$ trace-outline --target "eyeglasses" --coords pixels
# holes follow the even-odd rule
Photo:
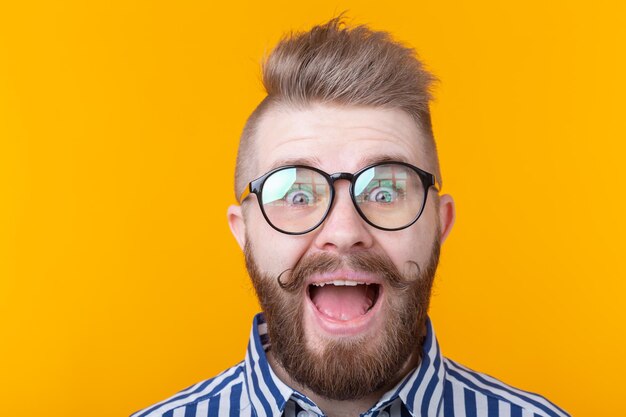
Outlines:
[[[240,205],[251,193],[256,195],[263,215],[270,226],[282,233],[293,235],[305,234],[317,228],[327,217],[331,209],[335,193],[334,183],[339,180],[350,180],[350,196],[359,215],[370,225],[381,230],[394,231],[407,228],[418,220],[424,210],[430,186],[437,190],[435,176],[412,165],[402,162],[381,162],[366,167],[353,174],[342,172],[330,174],[316,168],[300,165],[292,165],[279,167],[252,181],[240,197]]]

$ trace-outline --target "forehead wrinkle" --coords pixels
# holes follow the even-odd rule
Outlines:
[[[299,155],[295,156],[279,156],[276,160],[272,161],[265,167],[264,171],[266,172],[281,166],[290,165],[305,165],[320,168],[323,166],[323,161],[316,155],[307,156],[305,155]],[[376,155],[364,156],[359,159],[357,166],[362,167],[379,162],[393,161],[410,162],[404,154],[399,152],[384,152],[386,153]],[[285,146],[289,146],[295,142],[310,141],[316,142],[331,141],[337,140],[336,138],[324,137],[310,137],[288,138],[283,142],[274,147],[274,151]],[[392,144],[399,144],[401,141],[395,138],[373,136],[355,139],[360,142],[365,142],[371,141],[376,143],[381,141],[388,142]],[[355,147],[363,147],[362,143],[360,143]]]
[[[266,157],[261,159],[261,164],[257,168],[260,175],[283,165],[307,165],[321,169],[353,171],[378,162],[383,162],[392,160],[420,165],[422,152],[420,132],[413,123],[404,123],[404,120],[389,120],[376,117],[373,123],[368,115],[357,115],[351,118],[348,110],[341,110],[341,114],[346,113],[346,117],[337,119],[332,114],[328,117],[324,117],[327,111],[318,108],[306,111],[288,111],[285,118],[265,118],[260,130],[257,145]],[[329,166],[330,161],[323,157],[330,146],[338,152],[332,155],[333,165],[341,161],[345,162],[346,166]],[[353,141],[355,147],[354,152],[349,149]],[[376,110],[378,115],[383,110]]]
[[[344,126],[343,128],[348,131],[355,131],[364,130],[368,132],[362,139],[383,140],[393,142],[398,142],[400,141],[411,140],[406,137],[409,132],[406,132],[397,125],[387,121],[385,121],[383,126],[376,126],[370,125],[364,126],[360,125],[350,126]],[[378,135],[372,135],[372,133],[376,133]]]

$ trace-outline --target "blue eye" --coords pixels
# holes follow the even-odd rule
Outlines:
[[[288,205],[295,206],[307,206],[311,205],[315,203],[315,199],[314,195],[310,192],[305,190],[295,190],[286,195],[285,199]]]
[[[387,187],[376,187],[370,191],[367,197],[367,201],[385,204],[389,204],[395,202],[397,198],[397,192],[393,188]]]

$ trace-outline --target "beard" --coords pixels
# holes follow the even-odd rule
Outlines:
[[[436,238],[427,262],[421,266],[411,260],[408,273],[402,274],[387,255],[363,252],[340,256],[325,252],[301,258],[292,270],[285,271],[278,276],[272,276],[262,273],[254,257],[252,248],[247,238],[244,251],[247,268],[266,318],[272,354],[293,380],[323,397],[334,400],[350,400],[359,399],[396,383],[401,370],[413,355],[419,360],[426,329],[425,325],[432,286],[439,259],[440,241]],[[383,279],[384,293],[380,314],[384,314],[385,320],[381,333],[373,341],[371,337],[361,336],[307,341],[303,327],[304,297],[308,297],[305,282],[310,275],[336,271],[343,267],[349,267],[354,270],[377,274]],[[315,345],[316,349],[311,349],[310,344]]]

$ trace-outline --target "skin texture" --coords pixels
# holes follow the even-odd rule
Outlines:
[[[435,241],[444,242],[454,222],[455,214],[452,197],[448,195],[437,196],[437,191],[431,189],[424,212],[418,221],[407,229],[391,232],[379,230],[365,223],[357,213],[348,194],[348,182],[340,181],[335,184],[337,193],[331,213],[320,227],[306,235],[292,236],[280,233],[269,226],[263,218],[254,195],[245,201],[246,209],[236,205],[228,208],[228,219],[232,232],[242,249],[247,245],[252,252],[259,275],[265,278],[268,288],[278,287],[278,282],[268,277],[277,277],[283,271],[293,269],[301,259],[323,254],[329,254],[338,258],[348,257],[352,254],[377,254],[386,257],[402,275],[411,276],[413,264],[426,265],[431,261]],[[300,163],[317,167],[329,173],[340,172],[354,172],[382,157],[408,162],[432,173],[434,163],[426,158],[420,145],[421,133],[411,117],[400,110],[365,107],[347,107],[317,104],[303,109],[272,108],[261,119],[255,140],[255,178],[278,166],[294,163]],[[410,355],[387,385],[372,393],[357,399],[330,399],[319,395],[300,383],[294,381],[270,351],[268,357],[274,371],[283,381],[307,394],[330,416],[349,415],[365,411],[374,404],[383,392],[412,369],[418,362],[417,351]],[[385,307],[389,303],[381,303],[381,307],[366,328],[359,330],[358,334],[331,333],[317,322],[310,310],[303,307],[301,327],[307,349],[314,353],[322,354],[329,341],[354,338],[367,339],[372,346],[383,345],[385,320],[390,313]],[[294,303],[306,303],[301,294],[292,296]]]

